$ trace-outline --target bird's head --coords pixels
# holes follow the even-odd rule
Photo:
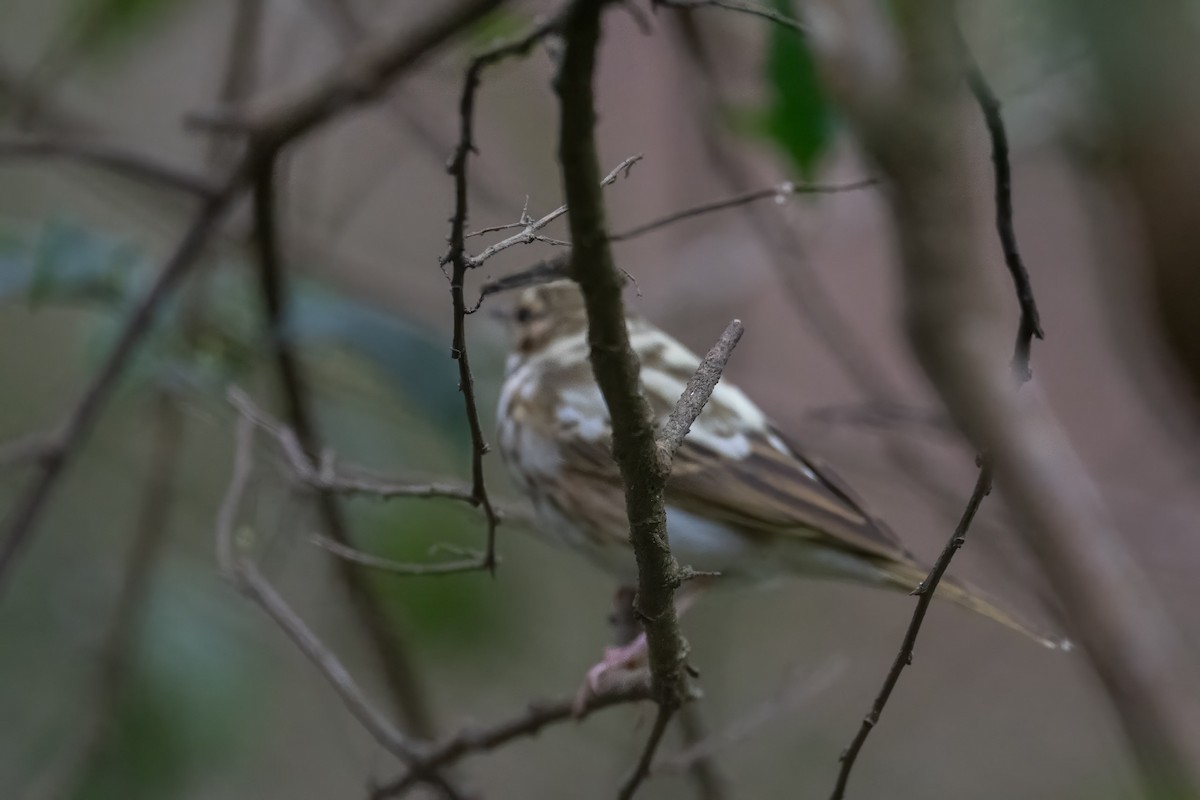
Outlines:
[[[523,360],[539,354],[554,342],[583,333],[587,328],[587,318],[582,296],[576,283],[571,280],[560,280],[522,290],[511,313],[512,342],[514,354]]]

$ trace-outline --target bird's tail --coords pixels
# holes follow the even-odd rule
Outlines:
[[[935,598],[948,601],[993,620],[1036,641],[1048,648],[1069,651],[1074,647],[1068,639],[1043,632],[987,599],[983,593],[966,583],[944,575],[936,587]],[[897,587],[912,593],[928,575],[928,570],[916,564],[893,563],[888,566],[887,571]]]

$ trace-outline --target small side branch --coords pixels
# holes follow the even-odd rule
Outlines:
[[[744,326],[740,320],[734,319],[729,324],[716,343],[707,354],[689,381],[671,413],[659,437],[659,445],[665,468],[669,471],[671,463],[688,432],[711,397],[735,348],[744,332]]]
[[[350,712],[382,747],[406,763],[415,763],[419,755],[418,748],[374,708],[346,668],[319,640],[257,569],[249,555],[249,532],[237,529],[238,514],[253,471],[253,421],[244,416],[239,418],[236,428],[234,470],[217,518],[216,549],[219,568],[238,590],[258,604],[276,623],[323,675]]]
[[[799,194],[834,194],[865,189],[877,185],[877,180],[869,178],[844,184],[796,184],[788,180],[773,187],[743,193],[730,198],[685,209],[642,224],[623,232],[611,235],[610,240],[616,242],[629,240],[660,229],[681,221],[733,208],[748,205],[761,200],[771,199],[778,203],[785,203],[789,197]]]

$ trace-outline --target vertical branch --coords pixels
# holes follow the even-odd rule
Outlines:
[[[623,484],[630,539],[638,571],[636,607],[646,635],[653,693],[659,712],[638,764],[618,794],[622,800],[632,797],[647,775],[662,736],[675,711],[689,698],[686,670],[687,646],[680,629],[673,597],[684,576],[670,549],[663,493],[674,454],[712,392],[743,330],[740,321],[733,321],[693,375],[659,438],[655,432],[650,406],[639,385],[640,362],[629,340],[622,297],[623,279],[614,262],[607,228],[595,131],[594,76],[604,0],[578,0],[566,8],[563,27],[565,46],[554,86],[560,101],[559,155],[572,244],[569,269],[582,290],[587,316],[591,366],[612,421],[612,446]]]
[[[466,250],[466,227],[469,214],[468,171],[470,154],[474,151],[474,106],[483,70],[506,58],[525,54],[557,26],[559,20],[555,17],[538,24],[522,37],[496,46],[473,58],[467,69],[459,105],[460,129],[459,140],[447,169],[453,180],[455,203],[450,223],[449,250],[440,263],[451,265],[450,284],[453,320],[451,355],[458,363],[459,387],[464,399],[464,408],[472,443],[472,500],[484,511],[486,523],[486,547],[482,565],[494,573],[496,562],[495,543],[499,517],[487,491],[484,480],[483,458],[490,449],[483,436],[466,341],[466,317],[470,311],[465,300],[465,275],[472,265]]]
[[[288,420],[305,452],[315,461],[319,457],[320,439],[310,406],[300,363],[289,341],[285,308],[286,298],[285,274],[279,250],[274,189],[275,151],[257,154],[258,163],[253,190],[254,210],[254,245],[258,255],[260,288],[268,339],[278,370]],[[430,739],[434,733],[432,717],[414,665],[396,621],[390,618],[358,565],[340,558],[334,566],[349,595],[353,607],[371,642],[400,715],[416,735]],[[317,510],[329,537],[340,545],[350,546],[351,542],[344,516],[336,497],[328,491],[319,491],[316,496]]]
[[[1020,317],[1013,360],[1013,368],[1019,382],[1024,383],[1031,378],[1029,363],[1032,338],[1044,339],[1039,313],[1028,272],[1019,251],[1013,220],[1012,183],[1008,139],[1001,111],[1001,104],[969,50],[957,26],[955,32],[958,39],[964,62],[967,84],[982,114],[990,138],[994,180],[995,224],[1005,262],[1012,278],[1020,310]]]

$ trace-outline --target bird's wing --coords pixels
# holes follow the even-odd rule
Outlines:
[[[731,457],[698,440],[685,440],[675,458],[667,488],[668,501],[686,511],[724,522],[737,529],[766,536],[800,536],[817,544],[890,561],[913,561],[897,536],[885,524],[868,513],[863,504],[832,470],[800,455],[770,428],[763,431],[743,431],[747,447],[741,449],[742,458]]]
[[[914,563],[895,533],[867,512],[863,504],[832,471],[787,444],[752,401],[733,385],[721,382],[716,389],[675,456],[666,491],[667,504],[689,513],[726,524],[750,536],[761,536],[765,542],[778,537],[798,536],[823,546],[889,562]],[[611,454],[611,430],[599,388],[584,381],[585,390],[577,390],[572,407],[589,420],[603,420],[602,430],[593,425],[586,436],[580,426],[557,428],[564,473],[583,479],[576,484],[603,483],[614,501],[611,506],[622,511],[619,472]],[[700,359],[678,343],[656,331],[634,336],[644,366],[640,378],[660,431]]]
[[[772,430],[740,432],[738,458],[702,438],[686,437],[675,457],[666,490],[667,503],[689,513],[726,524],[749,535],[763,537],[798,536],[824,546],[890,561],[913,561],[898,538],[886,525],[866,512],[863,505],[831,470],[799,455]],[[619,501],[620,477],[607,440],[573,438],[565,443],[563,469],[581,478],[604,481],[614,494],[615,507],[624,511]]]

